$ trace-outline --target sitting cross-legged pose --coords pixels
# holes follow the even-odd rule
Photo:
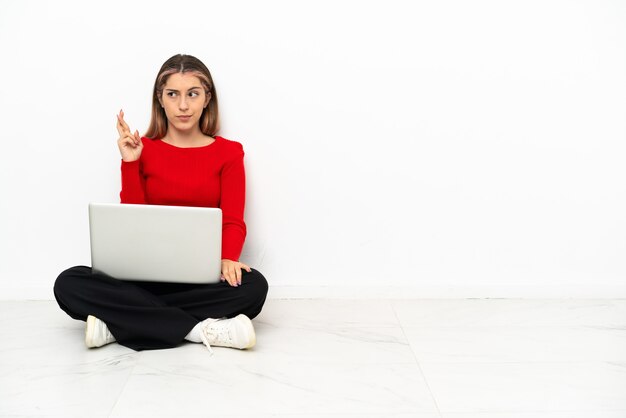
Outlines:
[[[247,231],[244,219],[245,189],[244,152],[241,143],[218,136],[218,105],[216,91],[210,72],[202,62],[193,56],[178,54],[163,63],[154,83],[151,121],[146,134],[141,138],[138,131],[132,132],[125,120],[123,110],[117,115],[118,145],[121,155],[121,203],[205,207],[218,207],[223,211],[221,281],[216,284],[190,284],[118,280],[92,271],[88,266],[76,266],[62,272],[55,281],[54,293],[59,306],[74,319],[86,321],[85,342],[88,347],[99,347],[115,341],[134,350],[173,348],[185,341],[204,343],[211,352],[211,345],[244,349],[254,346],[256,338],[251,319],[259,314],[264,305],[269,285],[260,272],[239,261]]]

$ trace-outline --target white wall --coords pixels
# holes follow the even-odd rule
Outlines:
[[[151,87],[161,63],[175,53],[189,53],[203,60],[214,74],[222,114],[222,136],[244,143],[248,180],[247,218],[249,233],[242,259],[262,271],[269,278],[274,296],[404,296],[473,297],[626,296],[626,163],[626,2],[589,0],[585,1],[333,1],[329,2],[251,1],[126,2],[0,1],[0,121],[3,148],[0,169],[0,298],[51,298],[54,279],[65,267],[89,263],[87,202],[119,200],[119,156],[116,146],[115,113],[123,108],[132,127],[145,132],[149,118]]]

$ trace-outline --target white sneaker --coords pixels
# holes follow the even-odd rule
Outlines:
[[[251,321],[246,315],[240,314],[232,319],[207,319],[202,322],[202,330],[201,337],[208,350],[212,353],[211,345],[218,346],[245,349],[253,347],[256,342],[255,332]]]
[[[110,332],[106,324],[102,321],[94,316],[89,315],[86,322],[85,343],[88,348],[96,348],[116,341],[115,337]]]

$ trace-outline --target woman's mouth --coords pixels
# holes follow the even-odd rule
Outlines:
[[[184,122],[188,121],[191,117],[190,115],[180,115],[182,116],[177,116],[178,119]]]

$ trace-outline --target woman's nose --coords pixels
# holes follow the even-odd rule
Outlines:
[[[186,110],[188,107],[185,96],[184,95],[180,97],[179,104],[179,108],[182,110]]]

